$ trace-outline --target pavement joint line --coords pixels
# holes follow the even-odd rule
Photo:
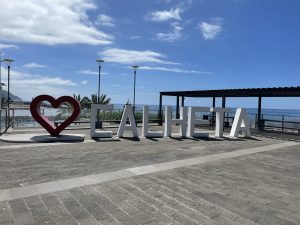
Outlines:
[[[128,178],[146,174],[168,170],[178,168],[196,165],[197,164],[207,163],[215,161],[227,159],[252,154],[274,150],[282,148],[283,150],[288,147],[297,145],[300,143],[292,142],[285,142],[281,143],[262,146],[222,153],[198,157],[184,159],[161,163],[131,168],[123,169],[117,171],[95,174],[79,177],[60,180],[30,185],[27,186],[0,190],[0,202],[13,200],[18,199],[50,193],[77,188],[90,185],[100,184],[105,182]]]

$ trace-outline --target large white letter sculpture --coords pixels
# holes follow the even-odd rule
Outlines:
[[[232,111],[230,109],[226,108],[211,108],[211,112],[215,112],[216,114],[216,122],[215,133],[215,137],[223,137],[224,120],[224,113]]]
[[[149,106],[143,106],[143,122],[142,133],[142,137],[149,138],[156,138],[163,137],[163,132],[161,131],[150,131],[148,130],[149,124]]]
[[[113,105],[94,104],[93,104],[91,106],[91,110],[90,127],[90,136],[93,138],[111,138],[113,135],[112,131],[96,131],[96,127],[95,126],[97,114],[97,110],[113,110]]]
[[[235,117],[234,120],[230,134],[230,137],[238,137],[239,132],[243,132],[242,133],[245,137],[249,137],[251,136],[249,124],[247,117],[247,114],[245,109],[239,108],[236,111]]]
[[[210,108],[208,107],[189,107],[188,110],[188,125],[187,136],[191,138],[196,137],[208,137],[209,135],[209,133],[205,132],[195,132],[195,125],[200,124],[200,120],[196,119],[196,112],[210,112]]]
[[[117,134],[118,137],[123,137],[123,134],[125,130],[131,130],[133,134],[133,137],[138,137],[138,133],[134,116],[133,112],[132,107],[131,105],[125,105],[125,106],[121,121]],[[127,123],[127,119],[129,119],[129,125],[125,124]]]
[[[185,107],[180,107],[180,119],[172,119],[172,107],[170,106],[166,106],[165,111],[165,129],[164,136],[167,137],[171,137],[172,135],[172,125],[180,124],[180,130],[179,134],[175,134],[173,135],[178,135],[184,137],[186,136],[187,120],[187,108]]]

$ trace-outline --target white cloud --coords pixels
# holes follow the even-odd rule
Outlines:
[[[159,0],[159,2],[167,4],[168,4],[173,0]]]
[[[162,21],[177,20],[181,20],[180,13],[181,13],[181,9],[179,8],[173,8],[169,10],[171,11],[162,10],[164,11],[159,11],[151,12],[149,16],[148,16],[151,21],[162,22]]]
[[[88,69],[86,70],[81,70],[76,73],[78,73],[86,75],[99,75],[99,71],[93,71]],[[107,73],[101,71],[101,75],[106,75]]]
[[[78,73],[88,75],[98,75],[99,72],[95,71],[87,70],[83,70],[76,72]]]
[[[135,40],[143,38],[142,37],[138,35],[134,35],[128,38],[131,40]]]
[[[114,84],[111,86],[116,87],[120,87],[122,85],[118,84]]]
[[[112,62],[122,64],[140,64],[147,63],[166,64],[177,64],[179,63],[170,62],[165,60],[166,56],[160,53],[148,50],[142,51],[128,50],[115,48],[111,48],[105,50],[101,52],[99,52],[99,54],[104,60],[108,62]]]
[[[95,23],[97,25],[105,26],[109,27],[113,27],[115,26],[114,23],[114,19],[111,17],[104,14],[99,14]]]
[[[24,100],[30,100],[34,97],[41,94],[47,94],[55,96],[66,95],[71,95],[73,92],[69,88],[76,86],[76,84],[70,80],[67,80],[57,76],[34,75],[17,71],[13,69],[11,72],[11,76],[10,83],[11,87],[10,89],[12,93],[20,97]],[[3,76],[2,82],[7,83],[7,76]],[[7,74],[6,68],[2,67],[2,74]]]
[[[92,0],[50,0],[16,0],[12,1],[5,1],[5,3],[1,4],[0,23],[0,40],[13,42],[26,43],[34,43],[51,45],[64,44],[73,44],[77,43],[94,45],[109,44],[112,42],[112,37],[93,26],[88,17],[87,10],[96,10],[96,6]]]
[[[89,82],[87,80],[83,80],[82,82],[81,80],[81,84],[85,85]]]
[[[40,64],[32,62],[30,63],[29,63],[22,65],[26,68],[47,68],[47,66]]]
[[[198,25],[202,33],[203,38],[207,40],[211,40],[215,39],[220,32],[221,32],[222,28],[222,23],[221,23],[223,19],[221,18],[214,18],[212,23],[202,22]]]
[[[0,50],[4,49],[13,48],[18,49],[18,46],[11,44],[4,44],[0,43]]]
[[[160,41],[173,42],[180,40],[182,36],[182,27],[177,23],[173,23],[172,25],[173,29],[174,29],[172,33],[157,33],[156,35],[157,39],[162,40]]]
[[[69,80],[66,80],[62,78],[58,77],[44,77],[38,76],[35,78],[22,80],[20,79],[14,79],[10,80],[13,82],[15,81],[17,82],[22,84],[20,85],[31,85],[32,88],[32,85],[47,85],[64,86],[76,86],[76,84]]]
[[[212,72],[199,71],[195,70],[186,70],[178,68],[176,68],[172,67],[172,68],[167,67],[163,67],[147,66],[142,66],[138,69],[145,70],[151,70],[158,71],[173,72],[177,73],[194,74],[211,74]]]

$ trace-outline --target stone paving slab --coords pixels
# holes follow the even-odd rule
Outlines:
[[[228,159],[237,157],[261,152],[270,151],[277,149],[282,149],[287,147],[294,146],[298,145],[298,143],[292,142],[285,142],[277,144],[264,146],[224,153],[214,154],[206,156],[184,159],[161,163],[131,168],[104,173],[88,175],[76,178],[61,180],[38,184],[15,188],[0,190],[0,201],[6,201],[48,193],[71,189],[73,188],[102,183],[115,180],[138,176],[141,175],[146,174],[178,168],[184,167],[216,161],[223,159]]]
[[[126,224],[130,225],[137,224],[146,224],[150,225],[165,224],[187,225],[202,224],[255,225],[253,224],[270,225],[276,224],[289,225],[300,224],[300,185],[299,181],[300,169],[299,161],[300,157],[299,145],[273,150],[214,161],[206,163],[127,178],[114,181],[35,196],[8,201],[0,202],[0,224],[93,224]]]
[[[141,166],[195,157],[199,157],[208,155],[273,144],[280,143],[283,141],[259,137],[260,138],[245,139],[241,138],[237,139],[226,139],[222,140],[213,138],[192,140],[188,139],[175,139],[171,138],[165,139],[142,139],[138,140],[122,139],[118,141],[101,141],[89,139],[82,143],[67,143],[29,144],[0,146],[0,190],[9,188],[18,187],[64,179],[119,170],[121,169]]]
[[[0,142],[0,190],[2,194],[15,194],[16,199],[12,198],[8,201],[0,201],[0,225],[16,224],[58,224],[72,224],[76,225],[89,224],[100,224],[104,225],[115,224],[181,225],[186,224],[252,224],[271,225],[276,224],[291,225],[300,224],[300,158],[299,145],[295,144],[294,139],[262,135],[258,133],[251,139],[197,139],[193,140],[176,138],[134,140],[126,138],[111,142],[87,138],[83,143],[13,144]],[[102,175],[102,181],[94,183],[93,174],[109,174],[119,170],[122,171],[132,167],[145,169],[135,169],[132,177],[116,177],[112,180]],[[63,133],[84,133],[88,135],[88,130],[70,130]],[[242,150],[257,149],[249,154],[240,155]],[[280,148],[261,152],[263,148],[269,148],[274,145]],[[36,184],[40,185],[36,192],[30,188]],[[210,159],[205,163],[199,163],[203,158]],[[24,188],[25,192],[16,192],[19,188]],[[63,189],[52,190],[63,185]],[[183,162],[195,163],[193,164],[179,164]],[[140,173],[146,169],[148,174]],[[177,167],[171,162],[178,162]],[[24,197],[26,192],[28,197]]]

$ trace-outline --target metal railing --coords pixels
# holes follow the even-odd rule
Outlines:
[[[251,128],[257,128],[263,131],[271,131],[269,130],[285,133],[292,133],[300,135],[300,115],[269,114],[265,113],[261,115],[261,120],[258,121],[256,113],[248,113],[248,118]],[[0,135],[7,130],[9,124],[13,127],[36,127],[40,125],[32,118],[28,108],[26,113],[15,112],[11,110],[10,116],[11,118],[9,122],[8,117],[8,113],[6,109],[1,109],[0,129],[1,128]],[[122,108],[109,111],[101,111],[100,114],[101,121],[111,125],[120,123],[123,112]],[[65,120],[69,113],[66,109],[62,109],[56,113],[50,115],[46,112],[49,109],[45,109],[45,115],[49,117],[50,120],[58,124]],[[85,125],[89,126],[91,113],[89,109],[82,109],[80,116],[71,126]],[[157,110],[149,110],[149,122],[161,124],[164,122],[164,109],[161,113]],[[205,121],[210,125],[214,125],[215,121],[215,115],[213,114],[200,113],[196,115],[198,119]],[[225,127],[229,127],[232,125],[234,118],[234,113],[225,113],[224,123]],[[142,109],[136,109],[135,114],[136,123],[142,123]],[[176,118],[176,114],[174,109],[172,118]]]
[[[0,135],[6,132],[6,131],[8,127],[9,122],[8,119],[8,113],[6,109],[0,109]]]
[[[19,114],[16,109],[15,111],[11,110],[11,119],[10,123],[13,128],[18,127],[36,127],[40,125],[31,117],[29,110],[24,110],[19,110]],[[104,111],[100,111],[100,117],[102,122],[112,124],[117,124],[121,121],[123,113],[123,109],[114,109],[116,110]],[[50,115],[46,110],[44,111],[49,120],[53,122],[58,125],[64,121],[68,116],[70,112],[66,109],[62,109],[57,112]],[[90,119],[91,113],[90,109],[82,109],[80,115],[71,125],[73,126],[83,124],[90,124]],[[149,123],[156,123],[159,121],[158,112],[157,110],[149,110]],[[136,109],[135,114],[135,118],[137,123],[142,123],[143,112],[140,109]]]
[[[258,120],[258,128],[262,131],[270,130],[279,132],[284,133],[292,133],[300,135],[300,116],[280,115],[268,115],[264,114],[259,122]]]

